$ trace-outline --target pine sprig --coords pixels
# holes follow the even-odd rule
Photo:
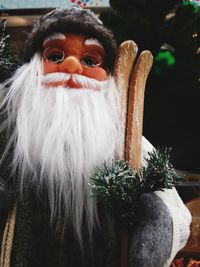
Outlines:
[[[142,176],[142,181],[141,186],[143,187],[143,191],[146,192],[153,192],[159,190],[163,190],[166,188],[170,189],[171,188],[177,185],[180,181],[180,177],[173,167],[171,163],[170,162],[170,155],[171,149],[165,148],[156,150],[154,149],[152,152],[148,153],[150,157],[146,159],[147,163],[147,166],[142,168],[141,170]]]
[[[127,191],[128,191],[139,184],[136,174],[127,161],[121,161],[119,160],[112,163],[111,166],[107,166],[105,162],[102,169],[98,168],[97,173],[96,173],[90,178],[91,182],[90,184],[92,188],[92,196],[94,196],[100,199],[104,199],[107,201],[114,198],[115,199],[126,199]]]
[[[18,59],[17,58],[14,54],[9,44],[10,35],[6,34],[6,21],[4,18],[0,23],[0,82],[2,82],[8,78],[12,73],[19,65]]]
[[[141,187],[140,183],[140,179],[137,173],[132,169],[127,161],[118,160],[112,163],[111,166],[107,166],[105,162],[102,169],[98,168],[97,172],[90,178],[91,194],[92,197],[96,197],[98,201],[102,201],[108,210],[116,215],[119,221],[120,219],[123,224],[134,221],[134,207],[135,199]]]
[[[146,159],[147,165],[136,172],[132,169],[127,161],[119,160],[114,162],[109,166],[104,162],[102,169],[98,168],[96,173],[90,178],[91,197],[96,197],[98,201],[102,202],[106,208],[110,210],[125,227],[133,227],[135,220],[135,212],[140,195],[144,193],[173,188],[180,180],[180,176],[176,172],[169,160],[170,158],[170,149],[162,149],[154,150],[149,153],[148,159]]]

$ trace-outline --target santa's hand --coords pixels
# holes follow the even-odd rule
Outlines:
[[[129,254],[130,266],[139,267],[163,267],[165,263],[170,257],[171,250],[172,246],[173,236],[173,227],[172,218],[170,213],[167,207],[164,203],[160,197],[153,193],[144,193],[140,198],[138,206],[137,217],[136,223],[130,237]]]

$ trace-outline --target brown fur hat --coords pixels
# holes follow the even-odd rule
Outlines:
[[[103,46],[105,50],[106,55],[105,60],[105,65],[110,73],[113,69],[114,63],[116,55],[116,43],[113,36],[112,32],[106,28],[100,20],[96,17],[94,13],[87,9],[77,8],[67,9],[63,8],[59,8],[54,10],[40,18],[40,19],[34,26],[31,33],[29,33],[25,46],[24,51],[24,57],[25,61],[29,61],[35,52],[41,51],[43,41],[49,36],[55,33],[72,33],[85,35],[87,37],[96,38]]]

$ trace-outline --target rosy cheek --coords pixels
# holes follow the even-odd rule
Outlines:
[[[59,72],[59,64],[51,63],[52,62],[43,61],[43,68],[44,72],[43,74],[45,75],[49,73]]]
[[[105,70],[103,68],[99,67],[93,68],[83,67],[83,70],[82,75],[86,76],[87,77],[95,79],[99,81],[103,81],[107,79],[107,74]]]

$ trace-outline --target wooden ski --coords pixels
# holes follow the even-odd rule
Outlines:
[[[121,151],[120,159],[124,159],[125,157],[125,136],[127,124],[126,117],[127,117],[128,99],[128,94],[130,79],[131,73],[137,53],[138,49],[137,45],[132,41],[125,41],[120,45],[115,63],[114,70],[114,76],[117,88],[119,92],[120,96],[120,102],[121,108],[120,106],[121,114],[121,123],[123,146],[123,151]]]
[[[120,94],[121,108],[121,120],[122,136],[124,144],[124,149],[121,154],[121,158],[122,158],[130,162],[130,164],[133,168],[137,170],[140,168],[141,160],[141,149],[143,122],[144,96],[146,81],[153,62],[153,57],[149,51],[143,51],[140,55],[135,65],[134,64],[136,57],[138,48],[136,44],[132,41],[127,41],[121,44],[119,49],[119,53],[116,62],[114,72],[115,81]],[[128,234],[126,230],[123,230],[121,238],[121,267],[128,267]]]
[[[125,150],[125,159],[129,161],[132,168],[138,170],[141,165],[141,153],[143,122],[144,98],[145,89],[146,83],[147,78],[153,62],[153,57],[150,51],[143,51],[138,58],[133,70],[130,78],[130,82],[128,102],[127,127],[126,141]]]

